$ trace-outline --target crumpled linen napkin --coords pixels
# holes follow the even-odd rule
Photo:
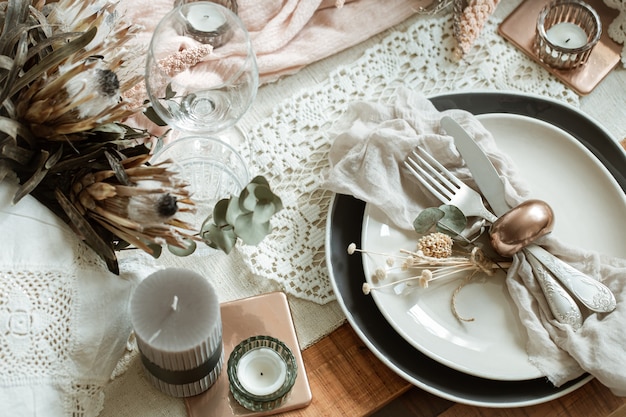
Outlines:
[[[424,190],[403,166],[402,162],[414,147],[420,146],[461,179],[476,189],[470,173],[454,146],[453,141],[439,126],[441,117],[448,115],[462,124],[484,149],[505,181],[508,201],[514,205],[526,199],[529,189],[508,156],[499,151],[492,136],[472,114],[461,110],[448,110],[440,113],[422,94],[402,88],[398,90],[396,100],[391,104],[357,102],[350,105],[346,113],[335,123],[330,134],[334,139],[329,155],[331,166],[323,186],[337,193],[348,194],[381,208],[395,225],[403,229],[413,230],[412,221],[421,209],[441,204]],[[609,286],[616,296],[617,309],[608,314],[591,314],[577,332],[553,319],[540,287],[532,275],[532,269],[522,253],[516,254],[507,276],[507,287],[518,308],[520,318],[528,333],[527,351],[531,362],[541,370],[554,385],[558,386],[587,372],[594,376],[617,395],[626,396],[626,334],[622,329],[626,319],[626,260],[614,258],[569,246],[548,235],[539,242],[554,254]]]

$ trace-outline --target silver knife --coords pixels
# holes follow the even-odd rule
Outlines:
[[[484,152],[462,127],[452,118],[446,116],[441,119],[441,126],[454,138],[455,144],[483,195],[497,216],[500,216],[507,212],[510,208],[505,198],[504,184],[495,168]],[[525,252],[529,253],[545,266],[580,302],[593,311],[602,312],[609,312],[615,310],[616,302],[613,293],[602,283],[584,274],[558,258],[536,244],[531,244],[525,248]]]

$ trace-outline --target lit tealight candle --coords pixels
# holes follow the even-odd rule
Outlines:
[[[553,0],[544,7],[538,15],[535,42],[535,50],[539,59],[546,64],[554,68],[566,70],[580,67],[586,63],[594,47],[599,41],[602,31],[600,18],[595,10],[585,2],[578,0]]]
[[[196,395],[208,389],[218,379],[223,363],[222,330],[219,301],[214,289],[204,277],[188,270],[171,268],[156,272],[144,279],[135,290],[131,301],[130,314],[144,368],[151,383],[165,393],[177,397],[184,397]]]
[[[286,371],[287,367],[285,361],[274,350],[267,348],[258,348],[245,353],[240,360],[237,369],[237,375],[240,382],[245,390],[254,395],[263,396],[271,394],[277,391],[284,384],[286,377]]]
[[[579,26],[573,23],[568,22],[564,22],[555,25],[546,31],[546,38],[555,45],[568,49],[577,49],[583,47],[588,41],[587,33]]]
[[[222,13],[216,8],[209,4],[201,2],[199,3],[190,4],[187,13],[187,19],[190,25],[196,30],[202,32],[217,32],[219,28],[223,26],[227,21],[223,13]]]
[[[228,374],[230,385],[230,390],[237,402],[247,409],[255,411],[267,411],[278,407],[285,401],[295,382],[297,375],[297,365],[292,352],[284,343],[270,336],[254,336],[243,341],[233,349],[228,361]]]

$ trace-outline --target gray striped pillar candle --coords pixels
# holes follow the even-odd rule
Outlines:
[[[222,369],[223,361],[222,327],[219,300],[212,286],[203,276],[185,269],[169,268],[154,273],[144,279],[137,287],[131,299],[130,313],[144,369],[150,382],[161,391],[175,397],[187,397],[197,395],[205,391],[215,383]]]

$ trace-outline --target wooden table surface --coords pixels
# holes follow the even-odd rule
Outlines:
[[[373,415],[377,417],[433,417],[437,416],[490,417],[543,417],[547,416],[590,417],[626,417],[626,398],[617,397],[595,379],[577,390],[558,399],[538,405],[516,408],[489,408],[464,405],[440,398],[411,385],[388,368],[363,344],[349,324],[344,324],[336,331],[302,352],[313,396],[312,403],[307,407],[280,415],[290,417],[316,417],[337,416],[356,417]]]

